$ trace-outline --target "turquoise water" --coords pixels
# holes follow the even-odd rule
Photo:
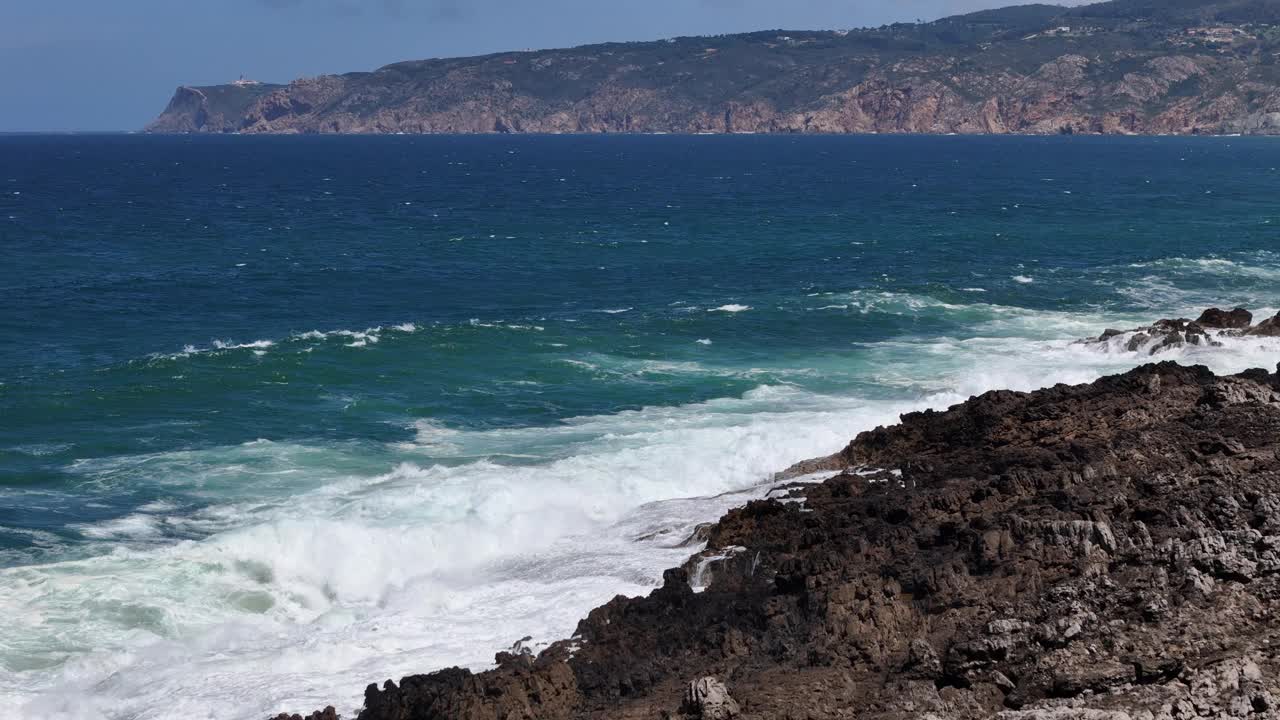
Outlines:
[[[1248,138],[678,137],[236,137],[0,136],[0,546],[0,607],[13,621],[0,630],[0,700],[33,718],[90,718],[246,717],[338,701],[355,708],[365,682],[456,663],[483,666],[497,650],[528,634],[543,642],[570,633],[579,615],[618,592],[644,593],[689,552],[674,546],[689,527],[753,496],[773,470],[840,447],[857,432],[914,408],[946,405],[987,389],[1082,381],[1133,366],[1138,358],[1070,345],[1074,338],[1219,303],[1272,314],[1280,304],[1280,143]],[[1277,347],[1259,339],[1174,356],[1227,370],[1276,365]]]

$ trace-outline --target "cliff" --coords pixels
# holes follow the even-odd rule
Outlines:
[[[1080,386],[1061,385],[1030,393],[995,390],[941,412],[908,413],[897,426],[863,432],[838,454],[803,464],[803,472],[827,467],[835,474],[816,486],[786,483],[702,531],[707,548],[664,576],[664,586],[643,598],[618,597],[582,619],[575,635],[534,656],[521,651],[497,653],[497,668],[477,674],[456,668],[368,686],[359,720],[565,720],[583,718],[792,718],[1074,720],[1280,717],[1280,374],[1259,369],[1220,378],[1205,368],[1163,362]],[[1191,335],[1270,334],[1280,318],[1252,326],[1242,316],[1205,313]],[[1153,325],[1186,339],[1188,320]]]
[[[209,87],[179,87],[164,111],[158,119],[148,126],[147,131],[159,133],[175,133],[213,131],[227,132],[227,128],[237,127],[245,115],[256,102],[271,93],[285,89],[285,86],[262,84],[229,84]]]
[[[1021,6],[952,17],[928,23],[834,32],[763,32],[396,63],[371,72],[301,79],[284,86],[181,88],[149,132],[331,133],[817,132],[837,133],[1280,133],[1280,3],[1275,0],[1115,0],[1072,9],[1048,5]]]

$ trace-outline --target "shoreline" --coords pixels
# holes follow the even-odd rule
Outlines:
[[[843,137],[866,138],[876,137],[981,138],[1200,138],[1213,139],[1246,138],[1280,138],[1280,131],[1269,133],[1131,133],[1082,132],[1065,133],[1007,132],[948,133],[930,132],[801,132],[780,131],[772,132],[687,132],[665,131],[633,132],[347,132],[243,132],[126,130],[122,131],[42,131],[2,133],[12,135],[76,135],[113,134],[167,137],[207,136],[230,137],[510,137],[669,137],[683,138],[706,137],[808,137],[822,138]]]
[[[1072,133],[1048,132],[847,132],[787,131],[765,132],[680,132],[673,131],[619,132],[377,132],[298,132],[287,131],[267,132],[160,131],[142,129],[116,129],[54,130],[22,130],[0,131],[0,138],[115,136],[160,137],[298,137],[312,138],[351,137],[442,137],[447,138],[470,137],[527,137],[532,138],[643,137],[702,138],[749,137],[822,138],[1026,138],[1132,138],[1137,139],[1180,138],[1222,139],[1280,138],[1280,132],[1234,133],[1138,133],[1076,132]]]
[[[775,488],[696,531],[685,543],[707,546],[664,574],[664,585],[645,597],[617,598],[587,614],[572,637],[552,644],[536,656],[518,645],[495,656],[496,668],[478,673],[452,668],[368,686],[359,720],[408,718],[791,717],[973,718],[1171,718],[1210,709],[1222,717],[1264,717],[1280,708],[1280,632],[1274,610],[1280,591],[1280,373],[1254,369],[1227,376],[1166,360],[1084,384],[1021,392],[993,390],[942,411],[909,412],[895,425],[864,432],[837,454],[800,463],[775,475]],[[1177,343],[1211,343],[1220,335],[1272,333],[1280,317],[1253,324],[1237,312],[1208,311],[1198,321],[1168,320],[1083,341],[1150,356]],[[835,472],[818,484],[796,484],[796,476]],[[337,717],[331,707],[308,717],[323,720]]]

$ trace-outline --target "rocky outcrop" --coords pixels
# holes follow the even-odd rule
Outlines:
[[[241,127],[245,122],[245,118],[263,97],[270,94],[282,86],[261,84],[239,85],[232,84],[200,88],[183,86],[178,89],[159,118],[147,128],[152,132],[174,133],[220,131]]]
[[[156,132],[336,133],[1029,133],[1280,133],[1280,76],[1273,70],[1280,47],[1280,5],[1256,2],[1252,16],[1232,18],[1241,5],[1233,0],[1204,0],[1154,6],[1134,0],[1114,0],[1072,10],[1045,5],[1008,8],[934,21],[844,32],[765,32],[398,63],[370,72],[302,79],[283,86],[180,88],[161,117],[147,129]],[[1222,32],[1209,40],[1202,33],[1206,21]]]
[[[1230,311],[1225,311],[1218,308],[1209,308],[1204,311],[1195,322],[1202,327],[1216,329],[1232,329],[1239,330],[1249,328],[1252,323],[1253,314],[1243,308],[1236,308]]]
[[[1254,326],[1248,328],[1244,331],[1246,335],[1254,336],[1273,337],[1280,337],[1280,312],[1276,315],[1261,322]]]
[[[1208,308],[1194,321],[1183,318],[1158,320],[1150,325],[1127,330],[1107,329],[1099,336],[1078,341],[1078,343],[1108,350],[1153,355],[1169,350],[1191,346],[1220,347],[1223,338],[1245,336],[1268,337],[1280,337],[1280,314],[1262,321],[1256,325],[1252,324],[1253,314],[1242,307],[1227,311],[1217,308]]]
[[[741,715],[741,710],[738,704],[729,694],[726,686],[714,677],[704,677],[688,684],[680,711],[686,718],[699,718],[703,720],[730,720]]]
[[[535,656],[500,653],[496,669],[477,673],[455,668],[369,687],[360,720],[637,718],[678,717],[1069,720],[1169,720],[1188,718],[1272,718],[1280,716],[1280,376],[1260,369],[1220,378],[1204,368],[1164,362],[1080,386],[1061,385],[1031,393],[992,391],[946,410],[906,414],[898,425],[865,431],[824,464],[847,467],[817,485],[789,486],[729,513],[706,531],[706,549],[664,576],[663,586],[642,598],[619,597],[589,613],[572,636]],[[700,592],[690,586],[693,568],[703,575]]]
[[[336,711],[332,706],[328,706],[323,710],[314,712],[304,718],[302,715],[282,713],[271,720],[340,720]]]
[[[1151,325],[1128,330],[1106,329],[1099,337],[1078,341],[1082,344],[1100,346],[1110,349],[1116,348],[1129,352],[1153,355],[1167,350],[1179,348],[1189,345],[1219,346],[1221,342],[1208,332],[1203,324],[1185,319],[1161,319]]]

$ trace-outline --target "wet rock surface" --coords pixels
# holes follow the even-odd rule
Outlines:
[[[1083,339],[1079,343],[1111,350],[1153,355],[1169,350],[1191,346],[1213,347],[1222,345],[1222,338],[1246,336],[1280,337],[1280,314],[1252,325],[1252,312],[1240,307],[1229,311],[1209,307],[1194,321],[1185,318],[1173,319],[1160,319],[1149,325],[1126,330],[1108,329],[1095,338]]]
[[[995,390],[944,411],[907,414],[897,426],[863,432],[829,462],[847,468],[817,485],[794,486],[730,512],[706,531],[707,547],[645,598],[615,598],[582,620],[575,635],[534,656],[502,652],[497,669],[477,674],[454,668],[369,687],[359,720],[684,717],[1083,720],[1280,717],[1280,375],[1259,369],[1220,378],[1206,369],[1163,362],[1080,386],[1061,385],[1031,393]],[[702,566],[704,590],[693,591],[689,569],[712,556],[724,558]]]
[[[1261,322],[1254,326],[1250,327],[1245,330],[1245,334],[1251,336],[1280,337],[1280,312],[1276,315]]]

